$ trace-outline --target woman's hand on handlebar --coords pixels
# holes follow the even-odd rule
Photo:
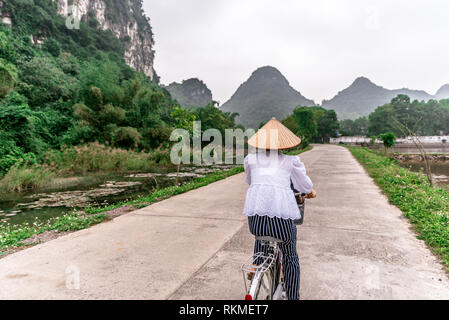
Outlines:
[[[308,194],[305,195],[305,198],[309,199],[316,198],[316,191],[314,190],[312,190],[312,192]]]

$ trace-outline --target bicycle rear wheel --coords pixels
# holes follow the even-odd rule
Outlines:
[[[274,292],[275,287],[273,286],[274,282],[272,270],[270,269],[260,274],[260,276],[254,281],[258,281],[256,288],[256,290],[253,297],[254,300],[272,300]]]

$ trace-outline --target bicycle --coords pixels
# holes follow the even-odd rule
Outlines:
[[[282,259],[282,253],[278,245],[284,241],[271,237],[256,236],[256,240],[261,241],[262,245],[269,245],[268,254],[266,255],[262,252],[257,253],[250,258],[247,262],[242,265],[241,269],[243,274],[246,292],[245,300],[280,300],[281,298],[285,298],[285,294],[283,278],[283,274],[281,273]],[[258,265],[255,264],[260,258],[264,261]],[[250,282],[249,287],[247,283],[248,279]],[[252,277],[248,276],[252,273]]]
[[[245,300],[286,300],[286,294],[284,284],[284,277],[281,271],[282,267],[282,253],[279,246],[284,240],[266,236],[256,236],[255,239],[260,241],[263,246],[269,245],[267,256],[264,252],[259,252],[251,256],[246,263],[243,264],[241,268],[244,280],[246,293]],[[294,194],[297,198],[302,219],[295,220],[295,224],[299,225],[303,222],[305,203],[305,194]],[[260,261],[261,259],[263,263],[255,263]]]

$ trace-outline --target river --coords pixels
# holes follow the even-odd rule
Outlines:
[[[110,175],[91,184],[80,187],[73,187],[54,190],[48,190],[40,192],[30,192],[2,194],[0,198],[0,221],[7,221],[12,224],[33,223],[36,218],[41,221],[45,221],[51,218],[57,217],[76,209],[81,209],[90,206],[102,206],[114,204],[123,201],[136,199],[142,196],[148,195],[158,189],[174,185],[176,178],[176,172],[167,172],[163,173],[141,173]],[[183,184],[212,172],[229,170],[232,166],[219,165],[215,166],[183,166],[178,178],[178,183]]]

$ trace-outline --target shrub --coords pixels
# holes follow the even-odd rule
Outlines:
[[[380,139],[382,140],[385,147],[386,148],[390,148],[394,146],[396,142],[396,138],[395,134],[391,132],[388,132],[381,135],[380,134]]]
[[[119,147],[128,148],[137,148],[140,143],[142,139],[142,135],[140,134],[136,128],[128,127],[119,127],[114,133],[114,144]]]
[[[0,191],[7,192],[11,192],[15,191],[20,192],[25,190],[39,187],[43,185],[51,179],[55,178],[55,174],[49,170],[40,167],[34,166],[29,167],[27,166],[14,165],[0,181]]]
[[[154,169],[154,163],[170,163],[164,161],[168,158],[169,162],[169,154],[164,154],[140,152],[136,152],[110,147],[94,142],[82,146],[66,147],[59,151],[54,150],[48,151],[44,158],[45,163],[54,171],[58,171],[62,174],[85,174],[91,172],[115,172],[138,171],[150,171]]]
[[[14,65],[7,63],[1,59],[0,60],[0,98],[4,97],[14,88],[14,84],[17,80],[17,71]]]
[[[48,52],[54,57],[58,57],[60,54],[61,50],[59,42],[52,38],[49,38],[45,40],[42,46],[42,49]]]

